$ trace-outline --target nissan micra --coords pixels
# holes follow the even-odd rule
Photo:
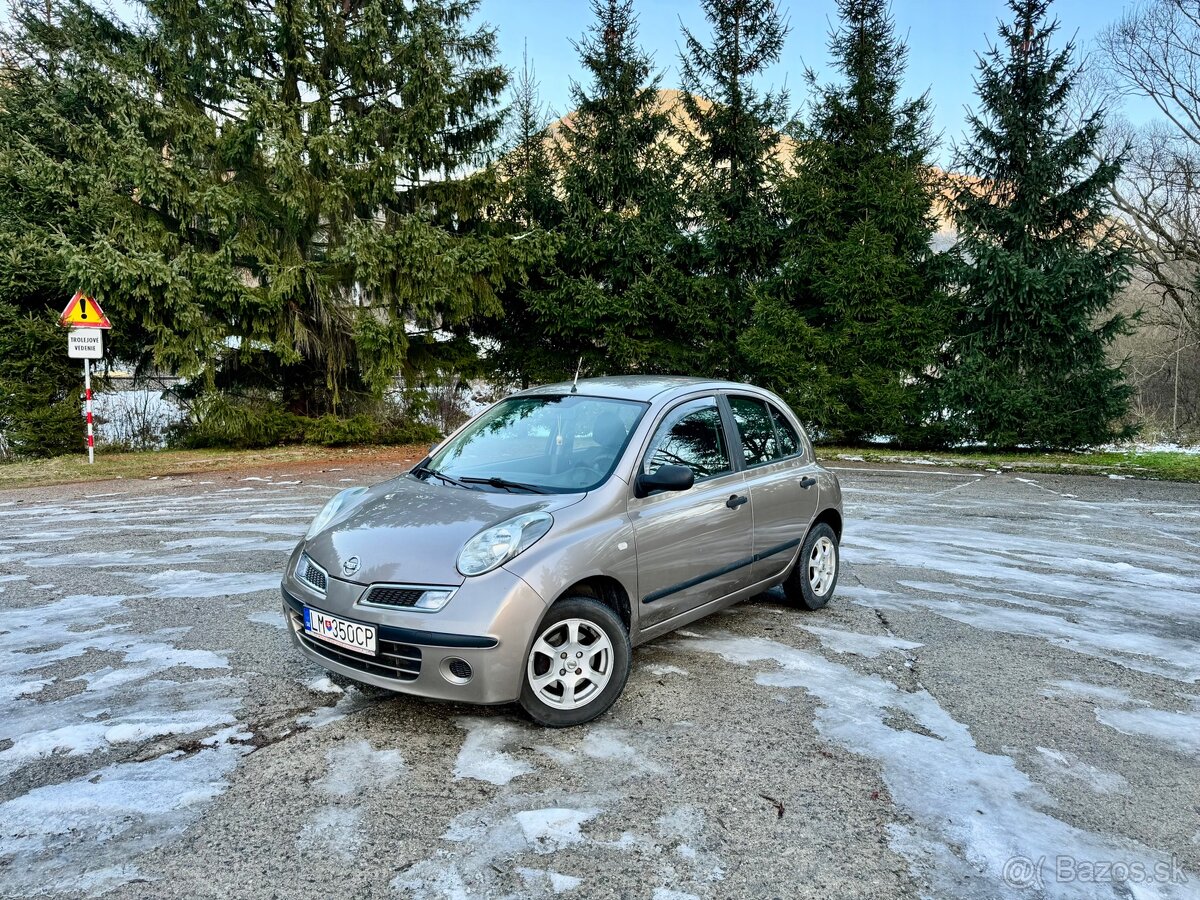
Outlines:
[[[328,501],[290,557],[281,588],[292,639],[303,654],[334,673],[392,690],[443,700],[490,704],[518,701],[533,720],[549,727],[582,724],[604,713],[622,692],[631,668],[631,648],[779,584],[789,600],[808,610],[820,609],[831,599],[838,578],[842,509],[838,479],[816,463],[811,444],[791,410],[775,395],[750,385],[679,377],[615,377],[533,388],[499,401],[453,433],[406,474],[378,485],[345,489]]]

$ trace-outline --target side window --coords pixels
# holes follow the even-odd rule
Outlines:
[[[771,418],[775,426],[782,456],[789,456],[802,452],[804,446],[796,430],[785,416],[774,406],[770,405]]]
[[[684,465],[692,469],[697,480],[729,472],[732,468],[719,410],[715,398],[702,398],[682,405],[669,412],[655,434],[644,462],[644,472],[651,474],[664,464]]]
[[[775,429],[768,411],[767,404],[760,400],[748,397],[730,395],[728,399],[741,437],[746,466],[750,467],[764,463],[785,454],[780,452]]]

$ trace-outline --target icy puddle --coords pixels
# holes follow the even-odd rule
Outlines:
[[[314,490],[311,497],[200,495],[137,498],[115,493],[62,504],[8,505],[3,511],[0,547],[7,570],[0,574],[0,704],[0,783],[6,799],[0,806],[0,895],[25,896],[52,891],[91,894],[156,874],[139,871],[138,856],[180,836],[226,788],[252,736],[240,722],[247,684],[233,672],[225,649],[199,646],[194,624],[163,626],[144,603],[183,604],[199,601],[219,611],[228,597],[241,604],[247,595],[270,591],[272,610],[239,617],[279,641],[282,621],[273,603],[280,569],[298,534],[328,492]],[[37,786],[15,793],[7,786],[33,767]],[[56,589],[55,584],[90,584],[89,594]]]
[[[1200,682],[1200,570],[1197,566],[1200,526],[1193,504],[1163,502],[1085,501],[1044,489],[1028,478],[980,496],[969,494],[972,484],[947,494],[875,497],[858,501],[850,490],[842,556],[857,579],[842,578],[839,596],[884,611],[926,611],[978,629],[1039,639],[1072,652],[1103,658],[1128,669],[1190,684]],[[872,582],[876,572],[895,577],[899,590],[881,589]],[[950,501],[956,515],[951,522],[938,510]]]
[[[890,847],[909,860],[914,876],[931,887],[935,896],[993,900],[998,897],[1015,898],[1034,896],[1088,900],[1100,897],[1196,898],[1195,886],[1166,881],[1133,885],[1108,885],[1055,879],[1054,859],[1063,852],[1082,860],[1119,860],[1148,872],[1171,872],[1175,861],[1167,854],[1127,841],[1080,830],[1052,816],[1054,800],[1006,757],[980,751],[966,726],[953,719],[924,689],[906,693],[891,682],[773,640],[717,634],[677,642],[681,649],[716,654],[732,664],[759,668],[755,681],[764,687],[802,689],[820,701],[815,724],[821,736],[877,763],[893,800],[911,822],[888,825]],[[929,734],[890,726],[894,713],[903,713]],[[1031,862],[1029,871],[1014,872],[1014,860]]]
[[[633,788],[650,778],[672,778],[671,769],[655,755],[656,738],[598,723],[581,728],[547,733],[528,723],[482,716],[462,716],[454,721],[465,733],[453,768],[454,781],[485,783],[499,788],[490,801],[451,819],[432,854],[405,869],[391,881],[391,887],[405,897],[423,899],[513,896],[501,887],[499,876],[513,870],[525,892],[516,896],[543,896],[580,890],[579,897],[607,892],[613,885],[574,873],[581,855],[587,858],[586,871],[596,871],[598,860],[622,857],[634,850],[656,857],[656,863],[641,876],[648,892],[655,883],[672,883],[682,890],[671,896],[693,898],[720,893],[725,867],[718,855],[695,847],[709,843],[713,827],[703,810],[689,804],[672,804],[669,790],[661,795],[667,811],[649,821],[634,821],[623,806]],[[558,781],[554,773],[587,774],[587,789],[579,792],[530,789],[536,775],[550,776],[550,785]]]

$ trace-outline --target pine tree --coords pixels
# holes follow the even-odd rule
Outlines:
[[[838,0],[840,22],[830,37],[830,53],[845,83],[820,85],[812,72],[807,73],[813,96],[809,121],[793,131],[797,146],[794,165],[780,188],[786,224],[779,277],[756,308],[754,322],[741,344],[763,381],[784,393],[824,437],[853,441],[876,433],[907,439],[922,426],[925,372],[934,362],[943,337],[941,315],[944,308],[931,240],[936,228],[932,210],[937,184],[929,159],[931,144],[928,96],[905,100],[900,97],[907,49],[897,37],[886,0]]]
[[[777,266],[780,232],[777,186],[781,173],[779,132],[788,121],[786,92],[761,91],[755,80],[780,57],[787,31],[773,0],[701,0],[712,33],[707,44],[685,28],[680,63],[683,89],[680,137],[689,182],[684,193],[690,217],[686,230],[693,236],[690,269],[704,276],[703,286],[693,299],[705,312],[696,333],[705,351],[704,373],[740,377],[747,368],[738,351],[738,337],[749,324],[760,281]]]
[[[494,186],[485,162],[502,122],[496,103],[506,83],[491,30],[469,26],[477,0],[287,0],[273,5],[251,0],[143,0],[124,21],[83,3],[63,5],[50,22],[43,21],[40,2],[19,10],[9,52],[46,95],[36,112],[45,133],[61,135],[60,146],[26,142],[22,163],[63,184],[88,229],[81,238],[39,237],[70,285],[94,292],[127,333],[143,335],[154,364],[197,378],[197,384],[262,387],[309,414],[337,408],[347,390],[381,388],[403,367],[462,347],[471,316],[498,311],[498,295],[518,251],[482,224]],[[4,88],[0,88],[0,117],[13,112]],[[453,330],[459,340],[442,343],[433,334]]]
[[[679,265],[679,204],[675,160],[664,140],[669,128],[649,56],[640,47],[632,0],[592,0],[594,22],[576,46],[588,81],[571,85],[573,112],[561,121],[553,137],[552,159],[561,181],[562,217],[558,227],[562,240],[550,290],[528,295],[539,329],[557,344],[564,375],[573,371],[582,357],[584,372],[609,374],[678,370],[684,352]]]
[[[511,280],[501,298],[502,314],[479,319],[473,326],[474,334],[486,344],[485,364],[493,379],[526,387],[562,378],[567,362],[553,338],[542,330],[530,307],[531,299],[552,290],[549,280],[554,268],[561,239],[557,231],[562,221],[562,204],[557,194],[557,176],[550,156],[547,114],[533,67],[527,55],[513,85],[510,112],[510,132],[506,148],[496,165],[503,189],[498,218],[511,235],[513,242],[528,251],[524,278]]]
[[[1125,317],[1112,311],[1113,300],[1128,278],[1128,251],[1121,243],[1105,197],[1119,173],[1120,159],[1099,157],[1104,113],[1098,110],[1072,126],[1069,106],[1079,73],[1071,43],[1056,51],[1051,45],[1059,23],[1047,20],[1049,0],[1010,0],[1014,21],[1000,25],[1000,43],[980,59],[977,89],[982,109],[970,118],[971,137],[956,155],[961,178],[952,208],[959,235],[953,274],[961,304],[941,396],[958,438],[1001,446],[1081,447],[1129,434],[1122,422],[1130,394],[1121,369],[1107,360],[1107,349],[1128,324]]]
[[[84,424],[80,399],[83,385],[79,361],[67,358],[65,333],[58,327],[56,314],[23,313],[16,306],[0,301],[0,390],[0,458],[53,456],[80,450],[84,447]]]

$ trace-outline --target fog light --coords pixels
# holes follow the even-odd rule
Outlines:
[[[440,610],[447,603],[454,593],[453,589],[446,590],[428,590],[424,592],[414,605],[414,608],[432,611]]]
[[[442,676],[451,683],[464,684],[470,680],[473,674],[473,670],[469,663],[460,658],[450,657],[443,660],[440,666]]]

